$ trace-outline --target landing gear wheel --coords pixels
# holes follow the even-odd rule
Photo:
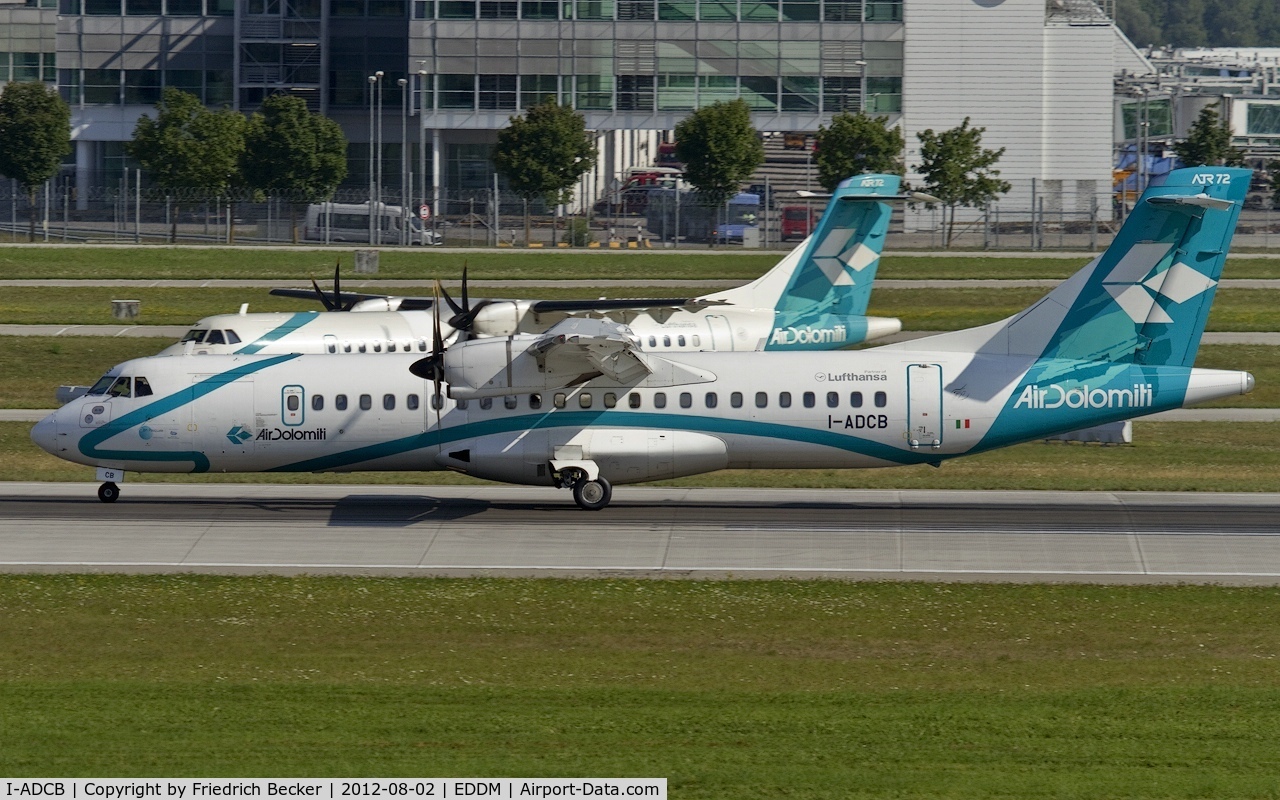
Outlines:
[[[98,496],[100,500],[105,503],[113,503],[120,497],[120,490],[116,483],[110,482],[106,482],[101,484],[98,490]]]
[[[610,483],[602,477],[595,480],[580,480],[574,484],[572,490],[574,499],[577,505],[584,510],[597,511],[606,507],[611,499],[612,488]]]

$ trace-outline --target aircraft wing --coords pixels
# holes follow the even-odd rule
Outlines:
[[[697,311],[712,305],[725,305],[727,301],[696,298],[670,298],[547,300],[535,301],[529,309],[536,314],[562,314],[589,313],[606,314],[613,312],[673,311],[678,309]],[[422,297],[366,294],[342,291],[342,300],[353,305],[353,310],[431,310],[434,298]],[[314,290],[286,288],[270,289],[271,295],[311,300],[319,299]],[[337,305],[332,292],[322,292],[332,304]]]
[[[366,303],[377,307],[369,310],[429,310],[434,302],[432,297],[405,297],[348,292],[344,291],[340,294],[342,302],[353,304],[354,308]],[[274,288],[269,291],[270,295],[311,300],[318,300],[315,290],[286,288]],[[332,305],[340,305],[332,292],[321,292]]]
[[[580,377],[570,381],[570,385],[601,375],[619,383],[631,383],[639,380],[653,371],[647,359],[640,353],[634,336],[626,326],[601,320],[570,318],[558,324],[541,336],[529,349],[541,368],[548,374],[571,375]]]

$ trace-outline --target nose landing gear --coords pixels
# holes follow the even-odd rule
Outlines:
[[[98,498],[105,503],[113,503],[120,497],[120,490],[117,484],[113,482],[104,482],[98,489]]]

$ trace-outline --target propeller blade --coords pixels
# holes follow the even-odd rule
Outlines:
[[[440,293],[439,297],[442,297],[447,304],[453,311],[455,315],[460,315],[464,313],[464,307],[455,302],[441,284],[437,280],[437,285]],[[464,285],[464,292],[465,290],[465,283]]]
[[[316,294],[327,311],[335,311],[335,306],[320,288],[313,275],[311,281]]]
[[[469,301],[468,286],[468,261],[464,259],[464,265],[462,273],[462,281],[461,288],[462,304],[464,313],[469,313],[471,310]]]

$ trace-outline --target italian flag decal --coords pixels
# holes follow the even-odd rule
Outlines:
[[[962,428],[966,429],[970,428],[971,419],[955,419],[955,426],[958,430]]]

